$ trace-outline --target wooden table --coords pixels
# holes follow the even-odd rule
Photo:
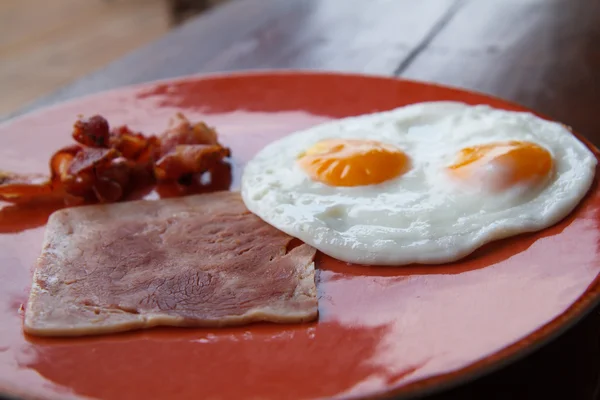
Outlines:
[[[281,68],[305,68],[370,73],[436,82],[484,92],[515,101],[566,123],[600,146],[600,0],[238,0],[234,0],[226,5],[213,10],[170,33],[158,41],[37,102],[19,113],[81,95],[128,84],[189,74],[250,69]],[[600,399],[600,307],[561,337],[529,357],[468,385],[428,398],[437,400],[462,399]]]

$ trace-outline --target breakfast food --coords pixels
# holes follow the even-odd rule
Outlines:
[[[71,336],[107,333],[164,325],[175,326],[220,326],[237,325],[260,321],[287,323],[311,321],[317,317],[317,303],[313,260],[316,250],[307,245],[292,246],[292,238],[265,223],[246,209],[238,192],[217,192],[155,201],[139,201],[69,208],[53,213],[47,226],[44,246],[35,271],[30,296],[25,313],[24,330],[29,334],[51,336]]]
[[[110,129],[107,119],[98,115],[79,120],[74,124],[72,136],[77,143],[58,150],[50,159],[50,176],[14,173],[0,171],[0,200],[16,203],[26,203],[40,201],[64,200],[66,204],[71,205],[93,202],[107,203],[123,200],[133,191],[156,182],[178,182],[180,186],[189,187],[199,175],[218,169],[225,158],[230,156],[230,150],[219,143],[216,131],[203,123],[192,124],[180,113],[172,119],[169,129],[160,136],[147,136],[123,126]]]
[[[594,154],[562,125],[532,115],[452,102],[433,102],[410,105],[390,111],[332,121],[285,137],[265,147],[246,166],[242,179],[242,196],[247,207],[266,222],[340,260],[362,264],[399,265],[414,263],[444,263],[462,258],[487,242],[521,233],[539,230],[554,224],[569,214],[585,195],[595,176],[596,160]]]

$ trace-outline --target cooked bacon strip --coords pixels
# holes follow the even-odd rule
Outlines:
[[[169,129],[161,137],[147,136],[123,126],[111,129],[105,118],[98,114],[86,119],[80,119],[74,124],[72,135],[77,143],[58,150],[50,159],[50,177],[36,175],[34,180],[32,175],[7,174],[3,179],[0,174],[0,200],[12,202],[26,202],[50,198],[54,199],[64,197],[69,204],[87,202],[112,202],[121,200],[134,190],[146,185],[154,184],[157,180],[178,182],[193,181],[195,176],[214,169],[217,164],[230,155],[230,151],[218,143],[216,131],[203,123],[191,124],[180,112],[171,122]]]
[[[230,150],[219,144],[216,131],[202,122],[192,125],[187,118],[179,113],[171,120],[169,129],[161,136],[161,157],[156,163],[155,174],[158,181],[170,181],[189,180],[194,175],[201,174],[215,168],[225,158],[230,156]]]
[[[67,173],[72,176],[79,175],[80,173],[93,172],[94,169],[120,156],[118,151],[114,149],[90,148],[86,148],[76,153],[68,168]]]
[[[155,183],[154,168],[155,163],[160,154],[160,139],[155,136],[146,137],[141,133],[132,132],[126,125],[112,129],[110,141],[111,147],[117,150],[127,162],[129,169],[129,181],[132,186],[129,191]]]
[[[72,145],[63,148],[59,150],[52,156],[50,160],[50,164],[51,180],[54,182],[61,182],[66,180],[68,176],[68,173],[71,163],[79,151],[80,152],[82,149],[82,147],[78,145]]]
[[[98,178],[95,183],[92,189],[96,197],[100,203],[108,203],[115,202],[122,198],[125,192],[123,187],[116,182],[109,179],[103,178]]]
[[[231,164],[222,161],[217,163],[209,170],[204,174],[200,176],[189,175],[181,177],[176,181],[164,181],[158,182],[155,189],[161,198],[169,198],[182,196],[190,194],[197,194],[228,190],[232,182],[232,169]]]
[[[158,157],[160,148],[160,140],[155,136],[146,137],[141,133],[132,132],[127,126],[116,127],[111,133],[110,140],[110,147],[117,150],[126,158],[130,160],[151,162]]]
[[[98,183],[99,172],[109,168],[111,161],[119,157],[119,153],[113,149],[95,148],[87,147],[79,150],[68,163],[67,173],[61,174],[60,182],[65,186],[65,191],[75,196],[90,200],[95,199],[101,202],[105,202],[105,198],[109,201],[115,201],[115,189],[111,190],[111,194],[106,196],[97,196],[97,191],[95,188]],[[122,190],[117,190],[120,194],[122,194]]]
[[[107,121],[103,116],[95,115],[87,119],[79,119],[74,125],[72,136],[78,142],[86,146],[93,147],[108,147],[109,143],[109,125]]]
[[[105,164],[98,167],[96,171],[96,175],[100,178],[107,179],[113,181],[123,187],[127,186],[129,182],[133,164],[132,162],[123,157],[118,157],[111,160]]]
[[[11,202],[28,202],[34,198],[51,196],[53,191],[51,183],[48,176],[40,174],[17,174],[10,172],[0,171],[0,200]]]
[[[161,136],[162,150],[162,154],[164,155],[171,151],[178,145],[212,145],[221,146],[218,142],[217,134],[215,130],[202,122],[197,123],[192,125],[188,119],[182,113],[177,113],[175,117],[170,122],[169,129]]]
[[[48,183],[48,179],[47,175],[39,174],[17,174],[10,172],[4,171],[0,171],[0,192],[6,189],[6,185],[24,186],[26,187],[37,186],[42,185]]]
[[[161,158],[156,164],[155,172],[156,176],[159,181],[170,180],[177,180],[185,176],[193,174],[203,173],[211,169],[225,158],[230,156],[229,149],[216,145],[178,145],[170,152]]]

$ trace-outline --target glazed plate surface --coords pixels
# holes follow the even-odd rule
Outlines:
[[[40,251],[46,221],[52,207],[34,209],[5,205],[0,211],[0,393],[40,398],[219,399],[256,398],[264,399],[389,396],[408,397],[463,382],[515,359],[562,332],[596,304],[600,294],[599,222],[600,194],[596,181],[581,205],[564,221],[539,233],[523,235],[488,245],[460,262],[445,265],[392,268],[352,266],[321,255],[317,257],[320,321],[304,325],[257,325],[228,329],[161,329],[81,339],[42,339],[23,335],[21,304],[26,303],[34,262]],[[241,168],[262,146],[288,133],[336,118],[386,110],[421,101],[451,100],[515,110],[525,110],[517,105],[479,94],[422,83],[367,76],[299,72],[263,73],[194,77],[125,88],[83,98],[13,120],[0,126],[0,169],[28,172],[46,172],[51,152],[70,142],[70,129],[78,114],[103,114],[113,125],[126,124],[145,133],[161,133],[174,113],[182,112],[193,121],[200,119],[217,128],[223,143],[231,147],[233,153],[232,190],[238,190]],[[159,198],[154,191],[147,198]]]

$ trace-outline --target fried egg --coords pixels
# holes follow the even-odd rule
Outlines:
[[[528,113],[503,111],[482,105],[472,106],[456,102],[430,102],[410,105],[389,111],[335,120],[289,135],[266,146],[246,165],[242,178],[242,196],[247,208],[271,225],[337,259],[358,264],[395,265],[450,262],[466,256],[485,243],[521,233],[540,230],[555,224],[569,214],[586,194],[594,178],[597,160],[593,153],[561,124],[545,120]]]

